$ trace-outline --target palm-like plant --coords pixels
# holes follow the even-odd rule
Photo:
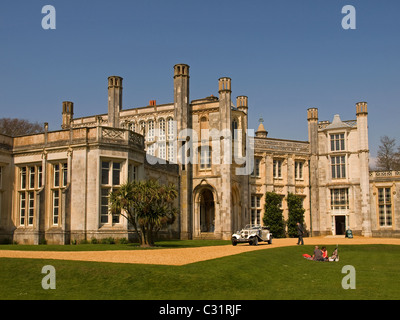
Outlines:
[[[141,246],[153,246],[155,236],[161,228],[169,224],[173,224],[176,218],[177,210],[174,206],[174,202],[178,195],[178,192],[173,184],[165,185],[160,185],[157,181],[148,180],[146,181],[136,181],[128,182],[120,186],[118,190],[111,192],[110,197],[110,210],[112,214],[119,214],[127,219],[127,220],[133,227],[139,239]]]

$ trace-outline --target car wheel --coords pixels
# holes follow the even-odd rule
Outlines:
[[[237,241],[234,239],[232,239],[232,245],[235,246],[237,245]]]

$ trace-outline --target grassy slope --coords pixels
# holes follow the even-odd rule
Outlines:
[[[278,248],[256,251],[178,267],[174,266],[164,266],[47,260],[19,259],[0,259],[0,299],[146,299],[150,300],[161,299],[264,299],[268,300],[275,299],[400,299],[400,246],[376,245],[340,246],[340,261],[329,263],[307,261],[301,254],[312,252],[312,246]],[[41,286],[42,279],[45,275],[41,273],[42,266],[51,264],[56,268],[56,290],[44,290]],[[346,275],[341,272],[343,265],[353,265],[356,270],[356,290],[344,290],[341,285],[342,278]],[[328,252],[332,251],[333,247],[328,247]]]

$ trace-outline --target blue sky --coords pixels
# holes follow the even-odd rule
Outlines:
[[[59,130],[61,123],[61,104],[65,99],[75,103],[75,117],[85,116],[107,112],[107,76],[118,75],[124,78],[123,109],[147,105],[150,99],[165,104],[173,101],[173,64],[186,63],[190,65],[190,96],[192,100],[218,94],[218,78],[225,76],[232,77],[232,97],[246,94],[249,98],[249,127],[257,128],[261,115],[270,137],[299,140],[307,140],[306,110],[310,107],[319,107],[319,120],[331,120],[337,112],[343,120],[355,119],[355,102],[367,101],[369,109],[369,132],[371,156],[375,156],[380,137],[386,135],[395,138],[400,146],[399,118],[400,54],[400,2],[396,0],[332,0],[328,1],[318,0],[208,0],[76,1],[2,0],[0,12],[0,117],[17,117],[41,122],[48,121],[51,130]],[[44,30],[41,26],[43,5],[52,4],[56,10],[56,30]],[[353,5],[356,10],[356,30],[344,30],[341,25],[344,5]]]

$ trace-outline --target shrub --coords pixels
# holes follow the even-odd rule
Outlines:
[[[288,229],[288,233],[289,237],[297,237],[297,222],[300,222],[303,226],[304,229],[304,214],[305,210],[303,207],[303,198],[299,196],[297,196],[291,193],[289,193],[287,197],[288,211],[288,219],[287,223]]]
[[[282,197],[274,192],[267,192],[265,195],[265,201],[263,222],[265,226],[269,226],[271,232],[274,238],[285,238],[285,223],[283,217],[282,211],[280,208]]]
[[[104,238],[101,240],[101,244],[115,244],[115,239],[112,237],[107,237],[109,238]]]
[[[117,238],[117,243],[122,244],[128,244],[129,242],[127,238],[119,238],[118,240]]]

